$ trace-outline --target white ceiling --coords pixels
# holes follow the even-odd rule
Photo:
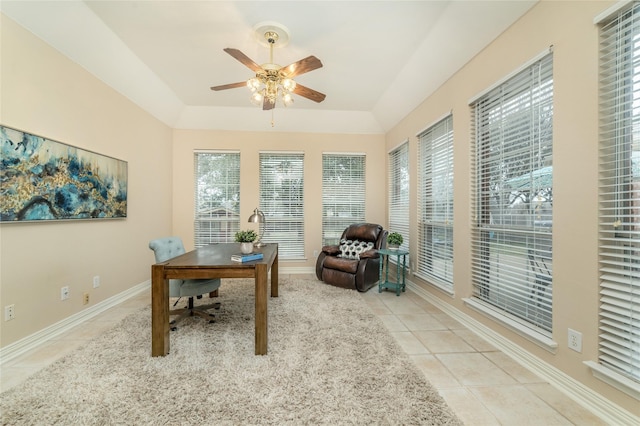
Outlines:
[[[222,50],[227,46],[239,49],[258,64],[269,62],[269,50],[256,40],[253,26],[264,21],[275,21],[289,29],[290,39],[287,45],[274,51],[274,62],[284,66],[313,54],[322,61],[324,67],[296,77],[297,82],[326,94],[326,100],[319,104],[298,96],[293,106],[286,108],[278,104],[274,111],[275,131],[346,133],[382,133],[389,130],[474,56],[535,4],[536,0],[406,1],[79,1],[21,1],[1,0],[1,11],[172,128],[248,130],[271,130],[272,113],[250,104],[248,88],[238,88],[220,92],[211,91],[209,87],[246,80],[254,73]]]

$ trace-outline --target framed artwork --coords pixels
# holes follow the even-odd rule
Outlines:
[[[128,166],[127,162],[85,150],[43,137],[0,125],[0,223],[35,221],[102,219],[127,218],[127,190]]]

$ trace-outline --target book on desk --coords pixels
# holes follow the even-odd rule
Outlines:
[[[263,259],[263,253],[258,252],[254,252],[252,253],[245,254],[241,253],[235,254],[231,256],[231,260],[237,262],[247,262],[252,261],[259,260]]]

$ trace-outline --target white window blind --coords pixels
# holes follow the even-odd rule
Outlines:
[[[195,152],[194,156],[195,184],[195,248],[212,243],[233,242],[235,233],[239,230],[240,186],[240,154],[236,152]]]
[[[388,180],[389,184],[388,193],[389,198],[388,202],[389,232],[397,232],[403,236],[403,242],[400,248],[408,251],[410,240],[409,211],[409,144],[407,140],[388,154],[389,169],[389,175]]]
[[[365,178],[365,162],[366,158],[364,154],[341,154],[324,153],[323,158],[323,186],[322,201],[323,205],[322,228],[323,245],[331,245],[338,244],[343,231],[351,224],[365,222],[365,191],[366,187]]]
[[[601,23],[600,44],[600,199],[599,225],[600,279],[599,363],[633,381],[637,386],[640,381],[640,3],[634,2]]]
[[[259,154],[260,172],[259,182],[260,186],[260,208],[265,215],[265,219],[263,241],[267,243],[279,243],[279,258],[289,260],[304,259],[304,155],[300,153],[264,153]]]
[[[553,81],[552,69],[553,56],[549,53],[472,102],[472,133],[475,140],[473,174],[476,182],[472,188],[472,211],[474,227],[472,235],[472,268],[473,294],[476,300],[490,307],[508,320],[514,320],[545,338],[551,336],[552,322],[552,209],[553,202],[552,163]]]
[[[453,138],[453,119],[451,114],[418,135],[418,180],[418,198],[419,212],[418,225],[419,231],[418,238],[417,275],[449,291],[453,291]]]

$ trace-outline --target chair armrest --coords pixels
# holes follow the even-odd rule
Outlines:
[[[340,254],[340,250],[339,246],[335,245],[331,245],[327,246],[323,246],[322,248],[322,252],[326,253],[326,254],[335,256],[336,255]]]
[[[359,254],[360,259],[378,258],[379,256],[378,250],[376,249],[370,249]]]

